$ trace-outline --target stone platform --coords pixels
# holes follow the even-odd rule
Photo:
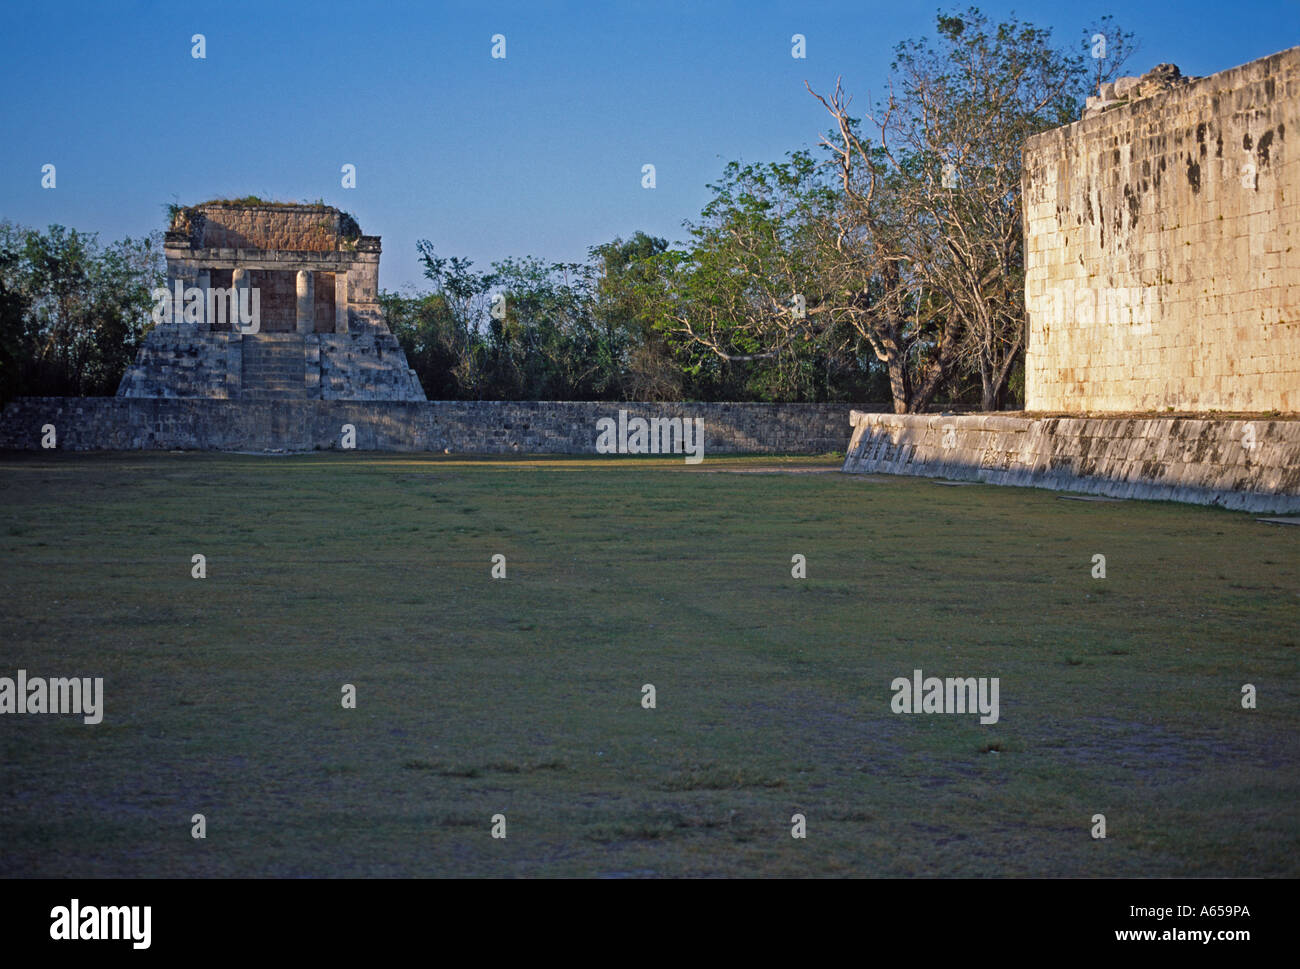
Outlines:
[[[395,336],[390,331],[370,328],[344,333],[278,333],[198,332],[183,326],[159,326],[150,331],[117,392],[122,398],[293,399],[425,401],[425,395]]]
[[[363,236],[353,217],[328,205],[216,201],[175,210],[164,244],[168,285],[155,293],[154,327],[145,335],[133,366],[126,371],[117,392],[123,398],[204,398],[212,400],[288,400],[425,401],[425,395],[398,341],[385,324],[378,298],[379,236]]]

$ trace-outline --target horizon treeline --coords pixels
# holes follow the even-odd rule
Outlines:
[[[584,263],[555,263],[532,257],[504,259],[479,272],[468,259],[440,255],[426,239],[416,244],[428,289],[379,294],[383,313],[430,399],[853,401],[911,413],[941,407],[990,410],[1022,407],[1025,337],[1021,148],[1028,136],[1076,120],[1088,91],[1118,75],[1135,44],[1108,16],[1083,31],[1083,44],[1058,46],[1048,30],[1014,18],[994,25],[976,8],[936,16],[935,36],[898,44],[884,96],[855,114],[841,85],[807,90],[829,123],[816,148],[791,151],[781,161],[726,165],[698,219],[685,223],[687,240],[675,244],[639,231],[592,247]],[[0,222],[0,400],[19,395],[111,395],[151,324],[149,290],[163,282],[159,235],[101,246],[94,236],[52,225],[45,233]]]

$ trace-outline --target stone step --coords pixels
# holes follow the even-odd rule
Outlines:
[[[252,399],[283,399],[302,398],[306,397],[305,374],[305,343],[302,337],[295,334],[245,336],[241,342],[242,358],[242,375],[241,396]]]

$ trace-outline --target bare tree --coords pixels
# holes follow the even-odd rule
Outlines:
[[[1091,74],[1093,94],[1100,94],[1102,86],[1118,77],[1124,65],[1138,50],[1139,46],[1131,32],[1125,32],[1116,25],[1111,15],[1106,15],[1084,31],[1084,45],[1093,63]]]
[[[870,143],[858,134],[858,123],[849,112],[851,97],[845,95],[840,78],[829,98],[807,88],[835,120],[835,133],[822,139],[836,171],[841,197],[831,216],[831,230],[825,238],[829,254],[824,266],[831,276],[829,312],[845,319],[864,337],[887,370],[895,412],[924,411],[945,380],[957,356],[957,332],[944,312],[949,308],[934,290],[927,293],[923,267],[917,258],[925,252],[920,213],[906,189],[904,173],[885,141],[892,122],[891,105],[877,124],[881,139]]]
[[[1085,76],[1082,58],[1062,53],[1051,45],[1049,31],[1014,21],[993,26],[976,9],[959,16],[938,16],[939,48],[922,39],[899,45],[888,97],[864,116],[877,137],[874,148],[867,148],[857,136],[838,87],[831,100],[817,97],[837,121],[840,143],[831,146],[838,156],[852,213],[881,239],[873,196],[882,184],[889,186],[890,210],[898,221],[886,243],[877,245],[877,257],[906,268],[910,288],[920,293],[920,306],[943,318],[931,339],[930,365],[908,403],[911,410],[923,410],[936,387],[957,367],[980,376],[982,408],[991,411],[1002,404],[1011,370],[1024,348],[1023,235],[1021,204],[1021,151],[1027,136],[1073,119]],[[866,191],[853,187],[846,167],[852,156],[867,170]]]
[[[846,333],[865,345],[886,370],[895,412],[924,412],[954,375],[978,376],[984,410],[1001,408],[1025,343],[1021,152],[1028,136],[1074,120],[1089,77],[1083,56],[1053,47],[1049,31],[1013,19],[994,25],[973,7],[960,15],[938,15],[936,39],[899,44],[887,96],[858,119],[839,78],[828,96],[807,88],[834,120],[821,142],[828,156],[820,167],[803,151],[783,165],[731,165],[704,215],[690,253],[677,253],[658,326],[679,348],[725,364],[763,361],[795,373],[810,346],[841,355]],[[1131,39],[1106,21],[1103,28],[1121,53],[1131,50]]]

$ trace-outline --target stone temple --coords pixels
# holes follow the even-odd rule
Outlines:
[[[182,301],[173,301],[169,320],[152,328],[118,388],[118,398],[298,399],[302,400],[425,401],[425,395],[398,342],[383,321],[378,299],[379,237],[363,235],[352,216],[326,205],[213,202],[175,210],[164,244],[168,293],[192,295],[192,312],[186,313]],[[256,326],[241,324],[228,296],[242,290],[245,305],[258,307]]]

